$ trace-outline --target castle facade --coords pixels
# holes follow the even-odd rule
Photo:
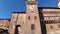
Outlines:
[[[11,19],[0,19],[0,34],[60,34],[60,8],[56,8],[52,7],[53,8],[47,7],[38,7],[37,4],[38,4],[37,0],[27,0],[26,3],[26,12],[12,12],[12,16]]]

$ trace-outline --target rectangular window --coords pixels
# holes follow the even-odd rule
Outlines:
[[[31,30],[35,30],[35,24],[31,24]]]
[[[34,18],[37,19],[36,15]]]

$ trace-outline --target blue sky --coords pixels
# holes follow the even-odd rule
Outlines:
[[[24,11],[22,12],[26,11],[26,0],[0,0],[0,18],[11,18],[12,14],[12,12],[17,11]],[[57,7],[58,0],[38,0],[38,7]]]

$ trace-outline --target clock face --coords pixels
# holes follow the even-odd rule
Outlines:
[[[31,5],[30,8],[31,10],[34,9],[34,5]]]

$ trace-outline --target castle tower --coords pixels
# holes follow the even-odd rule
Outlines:
[[[41,30],[39,17],[38,8],[37,4],[37,0],[27,0],[26,5],[26,17],[25,30],[25,34],[41,34]]]
[[[60,0],[58,0],[58,8],[60,8]]]

